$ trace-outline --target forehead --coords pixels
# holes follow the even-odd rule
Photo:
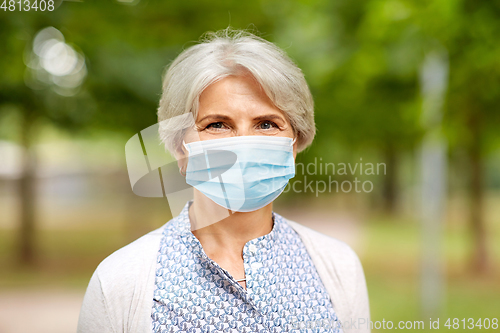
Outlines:
[[[241,75],[237,76],[228,76],[210,85],[204,90],[200,96],[199,102],[198,119],[202,116],[213,113],[245,113],[254,114],[269,113],[282,114],[281,110],[278,109],[266,94],[258,82],[250,75]]]

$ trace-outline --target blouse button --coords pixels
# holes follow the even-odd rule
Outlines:
[[[253,253],[257,252],[256,251],[256,247],[255,244],[250,244],[249,247],[249,251]]]

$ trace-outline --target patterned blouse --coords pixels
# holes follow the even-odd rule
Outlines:
[[[188,212],[189,202],[179,215],[168,223],[163,234],[157,259],[156,282],[151,315],[154,333],[180,332],[342,332],[329,295],[321,281],[316,269],[299,236],[280,214],[273,213],[274,226],[270,233],[247,242],[243,250],[244,268],[246,276],[246,291],[229,273],[206,255],[199,240],[192,234]]]

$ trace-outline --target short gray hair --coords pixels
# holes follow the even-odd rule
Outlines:
[[[175,151],[181,143],[184,132],[175,131],[173,124],[165,125],[171,119],[192,112],[195,120],[197,116],[200,95],[211,84],[231,75],[242,75],[244,70],[250,72],[276,107],[282,111],[288,117],[297,139],[299,152],[311,144],[315,134],[314,113],[314,105],[312,95],[302,72],[283,50],[272,43],[249,32],[227,28],[216,32],[210,32],[202,36],[201,42],[184,50],[170,65],[163,78],[163,88],[158,110],[159,130],[160,138],[170,151]]]

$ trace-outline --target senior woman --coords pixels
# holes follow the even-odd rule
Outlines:
[[[160,126],[160,136],[165,145],[178,159],[179,171],[193,187],[193,200],[188,202],[180,214],[162,227],[142,237],[107,257],[94,272],[85,295],[78,326],[78,333],[129,332],[369,332],[369,311],[367,291],[362,267],[356,255],[346,244],[293,222],[273,212],[272,203],[284,189],[289,179],[294,176],[294,161],[297,154],[312,142],[315,132],[312,97],[301,70],[274,44],[246,32],[226,30],[206,35],[202,42],[183,51],[171,64],[165,76],[158,114],[160,123],[187,115],[192,116],[193,124],[175,132],[168,126]]]

